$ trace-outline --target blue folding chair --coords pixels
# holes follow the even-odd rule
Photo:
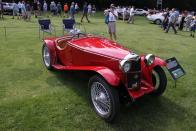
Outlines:
[[[55,34],[56,37],[56,33],[55,28],[51,23],[50,19],[40,19],[39,21],[38,19],[39,27],[39,39],[40,37],[40,31],[44,32],[43,33],[43,37],[44,39],[44,34],[45,32],[50,34],[51,36],[52,34],[52,30],[53,32],[54,30]]]
[[[80,32],[80,30],[75,27],[76,23],[74,19],[64,19],[62,20],[63,24],[63,36],[65,32],[65,31],[70,34],[75,34]]]

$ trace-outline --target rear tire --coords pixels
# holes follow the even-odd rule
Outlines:
[[[43,44],[42,51],[42,58],[45,66],[48,70],[52,70],[53,69],[52,64],[51,54],[49,49],[46,44]]]
[[[152,93],[153,96],[161,96],[164,92],[166,88],[167,84],[167,78],[165,73],[163,69],[159,66],[158,66],[154,68],[152,72],[152,77],[153,85],[155,88],[155,89]]]
[[[119,111],[120,104],[119,97],[117,90],[109,85],[103,78],[97,75],[94,76],[90,78],[88,86],[89,86],[89,97],[91,104],[92,105],[94,110],[97,114],[97,115],[103,119],[107,122],[112,122],[115,118],[117,115]]]

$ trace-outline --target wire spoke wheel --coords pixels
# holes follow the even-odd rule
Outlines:
[[[111,100],[109,95],[107,91],[104,86],[100,83],[99,82],[95,82],[92,84],[91,91],[91,98],[94,106],[98,113],[102,116],[109,116],[111,113]]]

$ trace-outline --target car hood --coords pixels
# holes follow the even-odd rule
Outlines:
[[[114,57],[112,58],[122,59],[130,53],[131,51],[118,44],[115,42],[105,38],[99,37],[85,37],[87,38],[83,38],[72,40],[70,42],[71,45],[81,49],[85,51],[86,51],[90,52],[94,54],[98,54],[103,56]]]

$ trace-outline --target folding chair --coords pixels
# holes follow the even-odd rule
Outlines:
[[[44,32],[43,33],[43,37],[44,39],[44,34],[45,32],[50,34],[51,35],[52,35],[52,31],[54,31],[55,32],[55,36],[56,36],[56,31],[54,27],[55,26],[52,26],[50,19],[40,19],[39,21],[38,19],[39,27],[39,39],[40,37],[40,31]]]
[[[64,19],[62,20],[63,24],[63,36],[65,32],[65,31],[69,33],[70,34],[76,34],[80,32],[80,30],[75,27],[76,23],[74,19]]]

